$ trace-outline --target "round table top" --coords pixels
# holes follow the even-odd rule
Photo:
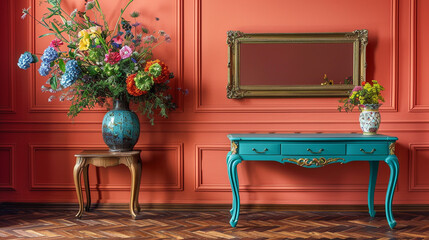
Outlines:
[[[107,150],[84,150],[78,154],[75,155],[75,157],[122,157],[139,155],[141,151],[139,150],[130,151],[124,152],[115,152]]]

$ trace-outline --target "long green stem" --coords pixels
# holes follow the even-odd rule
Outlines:
[[[107,31],[108,33],[109,29],[108,24],[103,13],[98,0],[95,0],[97,8],[99,12],[103,19],[105,28]]]
[[[124,9],[121,9],[121,13],[116,23],[114,28],[113,33],[115,33],[115,31],[119,31],[119,27],[118,26],[123,14],[128,7],[131,3],[132,2],[134,1],[132,0],[130,0],[127,5],[126,5]]]
[[[60,14],[59,15],[64,17],[61,13],[62,12],[72,21],[79,27],[82,29],[86,28],[84,27],[86,26],[82,24],[75,21],[72,17],[68,15],[68,13],[64,11],[64,10],[60,8],[60,12],[61,10]]]
[[[108,51],[108,47],[105,41],[105,39],[103,39],[99,34],[95,34],[97,35],[97,37],[103,46],[104,47],[106,54]]]
[[[45,24],[37,19],[29,13],[26,14],[28,15],[44,27],[51,31],[53,30],[45,23]]]
[[[155,45],[147,48],[148,49],[150,49],[150,52],[155,48],[164,42],[166,40],[163,40],[159,42]],[[146,57],[146,53],[148,52],[143,52],[145,53],[140,54],[140,56],[139,56],[137,61],[140,61],[145,55]]]

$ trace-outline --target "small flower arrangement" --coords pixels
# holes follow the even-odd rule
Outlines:
[[[126,6],[122,9],[114,27],[110,29],[98,0],[86,0],[84,12],[76,10],[68,14],[61,6],[61,0],[45,0],[50,6],[48,11],[41,20],[35,19],[30,13],[29,9],[23,9],[23,19],[28,15],[51,32],[40,37],[53,35],[56,37],[44,51],[40,59],[42,61],[38,71],[41,76],[49,76],[47,83],[41,87],[42,92],[60,93],[59,101],[69,100],[72,102],[68,115],[74,117],[84,109],[90,109],[98,104],[103,106],[108,98],[121,99],[139,104],[139,108],[153,124],[155,113],[159,113],[162,117],[167,117],[167,110],[172,110],[176,107],[172,99],[169,83],[174,77],[173,73],[169,71],[168,66],[158,59],[152,60],[152,50],[162,43],[171,41],[170,35],[160,30],[156,35],[150,34],[148,30],[136,20],[139,16],[138,12],[131,13],[131,17],[135,19],[134,24],[124,18],[123,13],[134,0],[129,0]],[[18,60],[18,66],[23,69],[28,69],[30,65],[39,61],[37,57],[29,52],[24,52]],[[47,101],[51,101],[57,96],[53,95]],[[98,17],[101,22],[94,21]]]
[[[340,103],[343,103],[343,105],[338,107],[338,111],[344,110],[347,112],[351,112],[357,105],[361,109],[362,107],[370,105],[374,109],[378,109],[380,102],[384,102],[384,98],[382,97],[381,92],[385,88],[379,84],[376,80],[372,80],[372,84],[368,82],[362,82],[362,86],[357,86],[350,92],[350,96],[348,98],[339,100]]]

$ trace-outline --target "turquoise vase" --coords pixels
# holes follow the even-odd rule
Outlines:
[[[110,111],[105,114],[102,124],[102,133],[103,139],[111,151],[116,152],[132,151],[139,138],[140,130],[139,120],[137,115],[129,109],[129,103],[125,100],[115,99],[113,103],[115,107]]]

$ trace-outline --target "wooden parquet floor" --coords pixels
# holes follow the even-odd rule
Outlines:
[[[100,239],[111,238],[118,239],[122,238],[141,239],[422,239],[429,238],[429,211],[419,212],[401,211],[393,212],[398,224],[394,231],[388,227],[384,213],[379,211],[375,218],[370,218],[366,212],[360,211],[347,211],[343,212],[329,211],[263,211],[245,210],[241,213],[237,228],[230,228],[229,223],[229,211],[225,209],[217,210],[186,211],[174,210],[146,210],[141,212],[136,220],[132,220],[127,210],[102,210],[96,209],[84,213],[82,219],[76,219],[74,216],[78,210],[38,209],[9,209],[1,208],[0,213],[0,238],[5,239],[27,238],[32,239]]]

